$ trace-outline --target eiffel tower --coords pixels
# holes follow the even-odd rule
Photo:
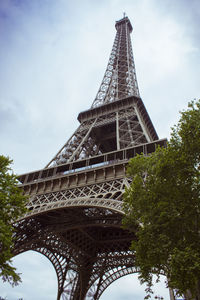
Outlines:
[[[78,118],[80,124],[77,129],[44,169],[39,170],[25,174],[19,176],[20,185],[29,198],[27,214],[16,224],[16,241],[14,255],[30,250],[36,251],[43,254],[53,263],[58,279],[58,285],[57,300],[62,299],[70,300],[99,299],[103,292],[112,282],[125,275],[138,272],[134,264],[134,253],[129,250],[130,244],[135,237],[134,232],[129,232],[121,228],[121,220],[123,215],[122,204],[123,206],[122,196],[126,186],[130,185],[130,179],[126,177],[126,167],[129,159],[137,154],[143,153],[147,155],[155,151],[156,145],[166,145],[166,139],[159,140],[150,118],[140,97],[137,81],[130,35],[133,29],[130,21],[126,15],[115,24],[116,34],[106,70],[100,87],[90,109],[79,113]]]

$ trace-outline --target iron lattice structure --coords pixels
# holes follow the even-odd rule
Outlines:
[[[44,169],[18,176],[25,194],[29,196],[28,212],[16,225],[16,241],[14,255],[18,254],[28,250],[35,250],[46,256],[53,263],[58,279],[58,290],[57,299],[77,300],[90,299],[99,299],[104,290],[115,280],[130,273],[138,272],[134,265],[134,254],[129,249],[131,241],[135,238],[134,230],[129,232],[121,228],[122,211],[122,196],[126,186],[131,183],[126,176],[126,166],[129,159],[138,153],[151,154],[157,145],[165,146],[166,140],[159,140],[155,130],[139,94],[130,36],[132,28],[129,18],[125,17],[116,23],[116,35],[106,71],[96,97],[90,109],[79,114],[78,118],[80,126]]]

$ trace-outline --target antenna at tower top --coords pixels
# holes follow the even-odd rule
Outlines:
[[[123,13],[123,18],[127,17],[126,16],[126,13],[124,11]]]

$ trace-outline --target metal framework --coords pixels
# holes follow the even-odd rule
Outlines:
[[[126,166],[129,159],[139,153],[146,155],[153,152],[158,145],[165,146],[166,140],[159,140],[155,130],[139,94],[130,36],[133,27],[126,16],[115,24],[117,32],[104,77],[96,97],[90,109],[80,113],[78,117],[80,125],[74,133],[44,169],[21,175],[19,179],[25,194],[29,196],[28,212],[16,225],[16,241],[14,255],[29,250],[35,250],[46,256],[53,263],[58,279],[58,289],[57,300],[62,299],[70,300],[99,299],[104,290],[115,280],[130,273],[139,272],[134,266],[134,253],[129,250],[130,244],[135,237],[135,229],[129,232],[121,228],[122,210],[123,203],[122,198],[125,187],[129,185],[130,181],[126,176]]]

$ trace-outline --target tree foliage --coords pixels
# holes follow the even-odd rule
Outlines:
[[[150,156],[140,155],[130,160],[127,172],[128,176],[132,178],[132,182],[129,188],[126,189],[124,196],[124,209],[125,215],[123,219],[124,227],[133,230],[136,225],[138,229],[136,233],[137,239],[133,241],[131,247],[135,252],[135,262],[141,271],[139,276],[142,282],[147,282],[151,293],[152,279],[152,275],[156,274],[159,280],[159,275],[164,273],[167,277],[169,287],[177,289],[179,294],[184,294],[189,299],[192,297],[196,299],[200,299],[200,101],[188,103],[188,109],[182,112],[178,124],[172,130],[171,138],[166,149],[158,147]]]
[[[2,277],[3,281],[7,281],[13,284],[17,284],[20,280],[19,274],[16,273],[16,269],[12,265],[11,259],[13,255],[12,250],[14,243],[14,230],[13,223],[15,223],[19,217],[25,213],[26,209],[25,207],[26,203],[26,197],[22,195],[22,192],[17,185],[17,178],[12,172],[10,165],[13,162],[7,157],[0,155],[0,277]]]

